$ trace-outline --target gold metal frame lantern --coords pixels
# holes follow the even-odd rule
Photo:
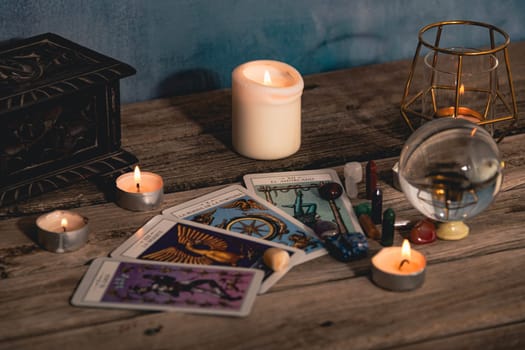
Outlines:
[[[453,20],[434,23],[423,27],[419,32],[419,40],[406,84],[401,104],[401,112],[405,121],[412,131],[428,120],[445,117],[466,119],[481,125],[490,126],[490,131],[494,133],[494,123],[507,122],[507,127],[513,127],[517,121],[517,106],[508,53],[510,38],[506,32],[490,24],[461,20]]]

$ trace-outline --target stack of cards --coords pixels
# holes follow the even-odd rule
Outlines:
[[[74,305],[154,310],[171,310],[237,316],[248,315],[257,293],[264,293],[289,271],[293,266],[326,254],[323,244],[311,228],[320,221],[331,221],[341,230],[361,231],[347,196],[341,196],[332,203],[320,197],[318,189],[322,184],[329,182],[340,182],[335,170],[325,170],[246,175],[244,179],[248,190],[238,185],[233,185],[168,209],[151,219],[132,236],[111,253],[111,258],[101,258],[94,261],[71,300]],[[280,271],[274,271],[264,263],[264,253],[270,248],[279,248],[288,255],[288,265]]]
[[[270,241],[266,241],[229,231],[189,221],[173,219],[162,216],[156,216],[123,244],[111,253],[111,257],[118,258],[148,260],[162,262],[198,265],[212,265],[216,266],[249,268],[261,270],[264,274],[259,293],[264,293],[274,284],[294,265],[302,261],[304,254],[301,250],[281,246]],[[263,261],[264,252],[271,247],[281,248],[287,252],[290,258],[290,265],[281,271],[275,272],[265,265]]]
[[[241,234],[245,237],[252,237],[276,243],[283,247],[298,249],[304,251],[305,255],[303,262],[327,254],[321,242],[310,227],[293,217],[287,214],[282,210],[238,185],[232,185],[220,190],[165,210],[161,214],[171,218],[184,219],[223,229]]]

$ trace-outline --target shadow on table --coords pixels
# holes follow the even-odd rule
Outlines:
[[[186,95],[190,94],[215,90],[220,88],[220,80],[218,74],[213,71],[205,69],[192,69],[188,70],[180,71],[169,76],[161,82],[157,88],[157,95],[162,98],[176,96]]]
[[[23,217],[18,220],[17,223],[18,228],[31,240],[33,241],[35,245],[39,246],[37,236],[38,235],[37,230],[36,222],[37,216],[26,216],[28,217]]]
[[[184,114],[200,125],[204,133],[209,134],[213,136],[228,148],[232,150],[231,139],[231,94],[222,92],[217,95],[213,95],[213,99],[209,99],[210,95],[206,95],[207,99],[203,99],[200,103],[182,104],[178,104],[177,108],[182,110]],[[219,75],[216,72],[206,69],[199,68],[190,70],[180,71],[168,77],[161,82],[157,88],[158,95],[165,98],[191,94],[198,94],[194,97],[199,98],[198,93],[203,92],[207,92],[220,89],[221,87]]]

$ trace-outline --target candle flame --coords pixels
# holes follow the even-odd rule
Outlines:
[[[272,83],[271,76],[268,70],[265,70],[264,77],[264,82],[263,80],[264,85],[271,85]]]
[[[68,221],[67,218],[62,218],[61,221],[61,226],[64,231],[66,231],[67,225],[68,225]]]
[[[411,250],[409,241],[406,239],[404,239],[401,251],[402,259],[406,259],[406,260],[410,261],[411,257]]]
[[[459,91],[460,95],[463,95],[465,90],[464,84],[461,84]]]
[[[139,193],[140,189],[141,177],[141,173],[139,167],[137,166],[135,166],[134,171],[134,180],[136,184],[137,190]]]

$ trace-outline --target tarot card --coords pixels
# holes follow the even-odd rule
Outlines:
[[[255,269],[179,264],[132,260],[119,260],[108,258],[99,258],[94,260],[71,299],[71,303],[76,306],[88,306],[95,307],[187,312],[235,316],[245,316],[249,314],[264,273]]]
[[[354,232],[363,233],[348,197],[343,193],[339,198],[332,200],[324,200],[319,193],[320,186],[329,182],[336,182],[343,188],[336,171],[332,169],[312,170],[270,173],[250,174],[244,176],[244,181],[248,190],[276,206],[306,225],[313,228],[323,222],[331,223],[340,232]]]
[[[301,249],[305,251],[304,262],[327,253],[322,244],[311,228],[290,216],[283,211],[249,192],[244,187],[237,185],[232,185],[222,189],[165,210],[161,213],[167,217],[184,219],[193,221],[254,237],[260,238],[287,246]]]
[[[264,279],[259,293],[264,293],[289,271],[293,266],[304,260],[304,254],[302,250],[281,245],[268,241],[185,220],[172,219],[161,216],[155,216],[131,237],[110,254],[115,258],[129,258],[179,263],[228,266],[261,269],[264,273]],[[266,250],[273,247],[279,248],[287,252],[290,260],[288,266],[279,271],[274,271],[264,263],[263,256]]]

